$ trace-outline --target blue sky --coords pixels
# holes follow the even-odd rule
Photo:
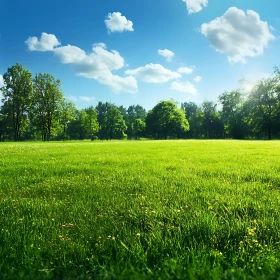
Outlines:
[[[217,97],[226,90],[234,89],[240,86],[239,79],[246,78],[244,89],[249,90],[256,80],[271,74],[274,66],[279,66],[279,56],[280,44],[279,40],[280,18],[279,14],[280,4],[279,0],[223,0],[104,0],[100,1],[88,0],[79,1],[69,0],[27,1],[15,0],[1,2],[0,33],[0,75],[4,74],[9,67],[18,62],[35,74],[40,72],[49,73],[62,80],[62,89],[65,95],[75,103],[79,109],[91,105],[95,106],[98,101],[110,101],[127,107],[134,104],[139,104],[150,110],[160,100],[174,99],[178,101],[192,101],[200,103],[206,100],[217,101]]]

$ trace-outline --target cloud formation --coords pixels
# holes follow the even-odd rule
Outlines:
[[[129,20],[119,12],[115,12],[113,13],[109,13],[107,17],[104,21],[107,28],[109,32],[119,32],[130,31],[134,31],[133,26],[133,22]]]
[[[53,49],[61,44],[54,34],[48,34],[43,32],[40,39],[39,39],[36,37],[29,37],[25,42],[25,44],[27,44],[29,50],[32,51],[39,51],[43,52],[46,51],[50,51],[55,50]]]
[[[108,51],[104,43],[93,44],[92,52],[88,53],[76,46],[69,45],[56,47],[46,48],[44,49],[51,51],[60,59],[61,63],[71,65],[76,72],[78,76],[94,79],[100,83],[109,87],[114,93],[123,92],[134,93],[138,91],[138,85],[136,79],[131,76],[127,76],[123,77],[113,74],[112,71],[122,69],[125,65],[125,59],[115,50]],[[39,50],[37,45],[36,48],[29,48],[31,51],[42,51],[42,48]],[[42,40],[38,40],[36,37],[32,37],[37,39],[40,44]],[[42,39],[43,34],[49,35],[50,34],[43,33],[41,37]],[[50,36],[44,36],[50,38]],[[56,37],[54,35],[50,35]]]
[[[79,96],[79,99],[83,101],[88,102],[95,100],[95,97],[83,96]]]
[[[201,32],[209,41],[211,45],[217,51],[226,55],[231,63],[239,62],[246,63],[246,57],[255,57],[263,54],[264,48],[266,48],[270,40],[274,40],[274,36],[270,32],[270,28],[267,22],[261,21],[259,14],[252,10],[248,10],[245,12],[235,7],[230,7],[223,16],[219,17],[212,21],[201,25]]]
[[[176,71],[181,74],[185,74],[189,75],[187,74],[192,74],[194,70],[195,67],[193,66],[189,66],[191,67],[181,67]]]
[[[195,82],[198,83],[201,81],[202,77],[198,76],[197,75],[194,79]]]
[[[95,97],[84,96],[80,96],[76,97],[77,96],[69,95],[71,96],[67,96],[67,99],[72,101],[75,102],[80,101],[89,102],[95,100]]]
[[[187,9],[189,14],[200,12],[203,8],[204,7],[206,7],[208,3],[208,0],[181,0],[186,3]]]
[[[158,54],[166,58],[167,61],[170,62],[172,61],[172,59],[174,56],[175,55],[174,52],[171,51],[167,49],[163,49],[165,50],[158,50]]]
[[[171,90],[173,90],[185,93],[192,94],[196,94],[197,91],[194,85],[187,81],[188,82],[181,82],[176,81],[172,82],[172,83],[170,87]]]
[[[83,50],[75,46],[69,45],[56,48],[54,50],[55,55],[58,57],[63,64],[69,64],[73,65],[79,76],[82,76],[88,78],[99,79],[99,76],[106,75],[108,71],[118,70],[125,66],[125,62],[123,58],[116,50],[108,51],[106,48],[106,44],[101,43],[93,45],[92,52],[88,54]]]
[[[151,63],[133,70],[126,70],[125,73],[129,75],[133,76],[140,80],[144,82],[149,83],[161,84],[169,81],[170,80],[180,78],[181,76],[178,72],[174,72],[163,67],[163,65]]]

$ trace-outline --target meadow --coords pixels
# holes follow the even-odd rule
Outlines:
[[[0,279],[280,279],[280,141],[251,141],[199,140],[169,141],[126,141],[22,143],[0,143]]]

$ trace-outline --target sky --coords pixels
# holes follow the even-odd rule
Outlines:
[[[138,104],[149,110],[160,101],[172,99],[181,102],[195,102],[199,104],[206,100],[216,102],[221,93],[241,87],[248,91],[258,79],[272,75],[274,66],[279,66],[280,36],[280,0],[132,0],[66,0],[14,0],[1,2],[0,33],[0,86],[4,84],[2,75],[15,63],[20,63],[34,75],[38,73],[49,73],[62,81],[62,90],[65,96],[79,108],[97,105],[99,101],[110,102],[127,107]],[[242,79],[247,82],[240,85]]]

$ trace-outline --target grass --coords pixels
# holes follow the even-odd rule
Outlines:
[[[276,279],[280,279],[280,142],[250,141],[152,141],[37,143],[0,143],[0,279]]]

